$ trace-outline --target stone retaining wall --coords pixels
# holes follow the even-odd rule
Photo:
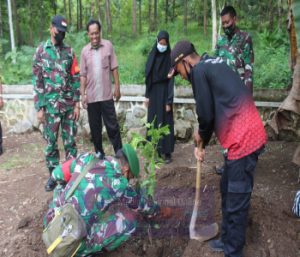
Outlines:
[[[4,99],[5,103],[4,107],[0,112],[0,119],[6,130],[6,133],[27,133],[36,130],[42,130],[42,125],[41,127],[36,118],[36,112],[33,106],[32,85],[16,86],[4,86]],[[124,132],[134,131],[144,134],[145,130],[144,125],[146,121],[147,110],[143,105],[144,86],[136,85],[129,85],[121,87],[122,98],[116,105],[117,115]],[[195,104],[192,95],[191,87],[176,87],[175,91],[174,106],[175,136],[177,140],[188,141],[192,135],[194,126],[196,126]],[[263,120],[266,121],[274,110],[279,106],[280,102],[256,102]],[[78,123],[78,133],[84,135],[89,135],[90,132],[88,122],[86,110],[82,109],[80,119]]]

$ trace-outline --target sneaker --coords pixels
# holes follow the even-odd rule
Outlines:
[[[218,175],[222,175],[224,171],[225,167],[224,164],[223,166],[218,168],[217,166],[216,169],[215,168],[216,171],[217,176]]]
[[[104,160],[105,158],[105,154],[100,152],[96,152],[95,156],[101,160]]]
[[[215,239],[217,240],[212,240],[208,242],[209,248],[214,251],[217,252],[223,252],[224,250],[224,244],[221,239]]]
[[[50,175],[50,178],[48,180],[46,185],[45,186],[45,191],[48,192],[53,191],[55,188],[57,184],[55,180],[54,181]]]

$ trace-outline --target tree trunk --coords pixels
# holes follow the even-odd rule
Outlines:
[[[274,20],[273,5],[273,1],[271,0],[269,0],[269,8],[268,6],[269,14],[269,31],[272,32],[274,27]]]
[[[20,26],[20,22],[18,14],[17,3],[16,5],[16,0],[12,0],[12,8],[13,18],[15,22],[16,34],[16,38],[17,46],[21,46],[23,44],[23,40],[21,31]]]
[[[165,24],[169,23],[168,22],[168,8],[169,2],[170,1],[166,0],[165,5]]]
[[[149,32],[153,32],[154,30],[154,24],[152,23],[155,23],[151,20],[153,20],[152,17],[152,0],[149,0],[148,3],[148,24],[149,24],[148,28]]]
[[[106,17],[107,31],[110,36],[112,33],[112,22],[111,18],[110,5],[110,0],[106,0]]]
[[[32,7],[31,0],[28,0],[28,9],[30,13],[29,14],[29,29],[28,27],[29,33],[29,45],[32,46],[33,46],[33,24],[31,10],[32,12]]]
[[[207,0],[204,0],[203,7],[203,29],[204,35],[207,35]]]
[[[277,2],[277,6],[278,20],[278,24],[277,26],[280,31],[282,30],[282,23],[281,25],[282,19],[282,15],[283,17],[282,10],[282,0],[278,0]]]
[[[173,22],[175,18],[175,14],[176,0],[173,0],[172,9],[172,19],[171,17],[172,22]]]
[[[8,13],[9,25],[10,36],[11,46],[11,51],[15,51],[15,41],[14,36],[13,23],[12,14],[11,1],[9,0],[7,0]]]
[[[139,33],[142,34],[142,0],[139,0]]]
[[[64,17],[68,18],[67,17],[67,11],[66,0],[63,0],[63,5],[64,13]]]
[[[216,7],[216,0],[211,0],[212,16],[212,50],[214,50],[217,42],[217,24]]]
[[[199,4],[198,8],[199,6],[197,17],[198,26],[200,29],[202,22],[201,24],[202,20],[201,11],[202,10],[200,2]]]
[[[77,0],[76,3],[76,30],[78,33],[79,29],[79,0]]]
[[[184,33],[186,36],[187,32],[187,0],[184,0]]]
[[[82,30],[83,25],[82,12],[82,0],[79,0],[79,30]]]
[[[69,6],[68,4],[69,12],[69,24],[72,25],[72,0],[69,0]]]
[[[3,27],[2,12],[2,3],[0,0],[0,37],[3,38]]]
[[[96,3],[98,15],[97,16],[100,23],[102,26],[101,13],[101,1],[99,0],[95,0],[95,5]]]
[[[39,16],[40,22],[39,21],[40,28],[44,28],[44,24],[45,20],[44,15],[44,5],[43,0],[39,0],[40,8]],[[39,32],[39,41],[42,41],[43,39],[43,29],[40,29]]]
[[[153,26],[154,24],[153,31],[156,30],[158,23],[158,17],[157,12],[158,14],[158,9],[157,4],[158,6],[158,0],[154,0],[154,19]]]
[[[136,27],[137,27],[136,24],[136,0],[133,0],[132,3],[132,31],[134,38],[136,35],[137,30]]]
[[[57,13],[57,7],[56,0],[53,0],[52,2],[52,6],[54,11],[55,16]]]

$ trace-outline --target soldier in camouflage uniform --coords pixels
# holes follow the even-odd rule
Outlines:
[[[237,18],[235,9],[231,6],[225,6],[219,15],[221,15],[222,25],[225,35],[219,37],[216,47],[214,55],[223,59],[233,70],[237,72],[247,88],[253,92],[253,69],[254,55],[252,43],[252,39],[249,33],[242,31],[236,26],[236,22]],[[221,167],[216,167],[216,172],[219,176],[224,172],[224,166]]]
[[[171,214],[170,208],[161,208],[154,202],[136,191],[129,183],[129,179],[139,175],[139,162],[135,150],[128,144],[124,144],[122,148],[117,153],[116,158],[111,157],[107,157],[103,160],[98,159],[94,154],[88,153],[79,155],[76,159],[68,161],[59,166],[53,171],[52,176],[56,181],[68,182],[64,189],[60,189],[59,185],[54,191],[54,197],[49,209],[44,219],[45,227],[54,218],[55,212],[58,208],[66,203],[65,198],[68,192],[76,179],[90,161],[97,158],[98,160],[82,179],[72,195],[66,202],[72,203],[85,222],[87,230],[87,235],[75,256],[86,256],[97,252],[114,250],[130,237],[137,227],[137,212],[149,217],[153,217],[160,213],[159,217],[165,218]],[[121,205],[116,204],[121,202]]]
[[[67,26],[66,20],[61,16],[54,16],[50,28],[51,38],[40,45],[37,49],[33,59],[33,74],[34,96],[34,102],[39,122],[44,123],[44,137],[47,142],[47,146],[45,151],[46,159],[46,164],[50,173],[50,177],[45,187],[45,191],[52,191],[56,185],[51,179],[51,174],[53,170],[59,163],[59,152],[57,142],[59,129],[61,126],[61,132],[66,158],[76,157],[77,153],[75,138],[77,130],[76,123],[80,114],[80,107],[79,103],[80,93],[79,89],[80,85],[79,69],[74,51],[63,43]]]
[[[253,92],[253,70],[254,54],[253,50],[252,39],[249,33],[242,31],[236,26],[236,22],[237,18],[235,9],[231,6],[225,6],[221,12],[222,25],[225,35],[219,37],[216,47],[215,52],[215,56],[223,58],[231,68],[239,74],[244,84]]]

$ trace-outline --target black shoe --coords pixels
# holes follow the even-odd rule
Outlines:
[[[104,160],[105,158],[105,154],[100,152],[96,152],[95,156],[101,160]]]
[[[46,185],[45,186],[45,191],[48,192],[53,191],[55,188],[57,184],[56,181],[55,181],[50,177],[48,180]]]
[[[215,239],[217,240],[212,240],[208,242],[209,248],[214,251],[217,252],[223,252],[224,250],[224,244],[221,239]]]
[[[165,154],[165,159],[164,157],[165,164],[170,164],[172,161],[171,154]]]
[[[218,168],[216,166],[216,174],[218,175],[222,175],[225,169],[225,168],[224,164],[223,166]]]

